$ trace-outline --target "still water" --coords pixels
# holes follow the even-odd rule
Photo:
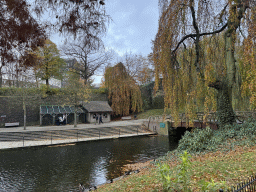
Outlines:
[[[78,191],[78,186],[79,182],[83,182],[84,184],[97,185],[105,183],[108,179],[119,177],[122,171],[123,166],[127,164],[146,161],[164,155],[167,151],[175,149],[178,144],[169,142],[168,137],[162,136],[156,136],[154,137],[138,137],[109,140],[96,141],[81,143],[74,145],[55,147],[47,147],[20,149],[8,151],[0,151],[0,191],[74,191]]]

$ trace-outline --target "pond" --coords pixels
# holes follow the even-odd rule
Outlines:
[[[122,173],[123,167],[128,164],[146,161],[164,155],[167,151],[175,149],[177,147],[177,143],[169,142],[168,136],[152,136],[150,137],[143,137],[123,138],[111,140],[105,140],[80,143],[73,145],[32,148],[18,149],[6,151],[0,151],[0,191],[74,191],[78,191],[78,184],[81,182],[85,184],[96,185],[104,184],[107,180],[119,177]]]

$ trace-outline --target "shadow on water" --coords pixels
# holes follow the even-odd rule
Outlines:
[[[155,136],[153,137],[142,137],[126,138],[110,140],[94,141],[65,146],[24,149],[5,151],[0,151],[0,191],[77,191],[79,182],[89,185],[99,185],[105,183],[107,180],[118,177],[122,174],[123,167],[128,164],[139,162],[143,162],[164,155],[167,151],[175,149],[178,146],[176,142],[169,141],[168,136]]]

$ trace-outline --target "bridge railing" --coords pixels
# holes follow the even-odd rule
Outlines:
[[[201,123],[205,122],[212,123],[217,123],[218,119],[217,116],[217,112],[211,112],[207,113],[201,112],[197,112],[196,114],[196,118],[193,120]],[[246,119],[253,118],[251,119],[256,119],[256,112],[252,111],[235,111],[236,118],[239,122],[243,123]],[[170,115],[166,115],[160,116],[162,115],[158,115],[156,116],[150,116],[148,120],[151,122],[154,121],[163,121],[167,119],[168,119],[171,121],[173,121],[173,117]],[[188,119],[185,113],[180,113],[179,116],[179,121],[184,122],[186,122]]]

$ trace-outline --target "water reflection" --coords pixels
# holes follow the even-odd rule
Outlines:
[[[169,143],[168,137],[159,137],[147,137],[127,138],[111,140],[88,142],[75,145],[60,147],[51,147],[4,151],[0,151],[0,191],[77,191],[79,182],[83,182],[84,184],[97,185],[105,183],[108,179],[119,177],[122,172],[123,165],[149,160],[163,155],[169,150],[176,148],[176,143]]]

